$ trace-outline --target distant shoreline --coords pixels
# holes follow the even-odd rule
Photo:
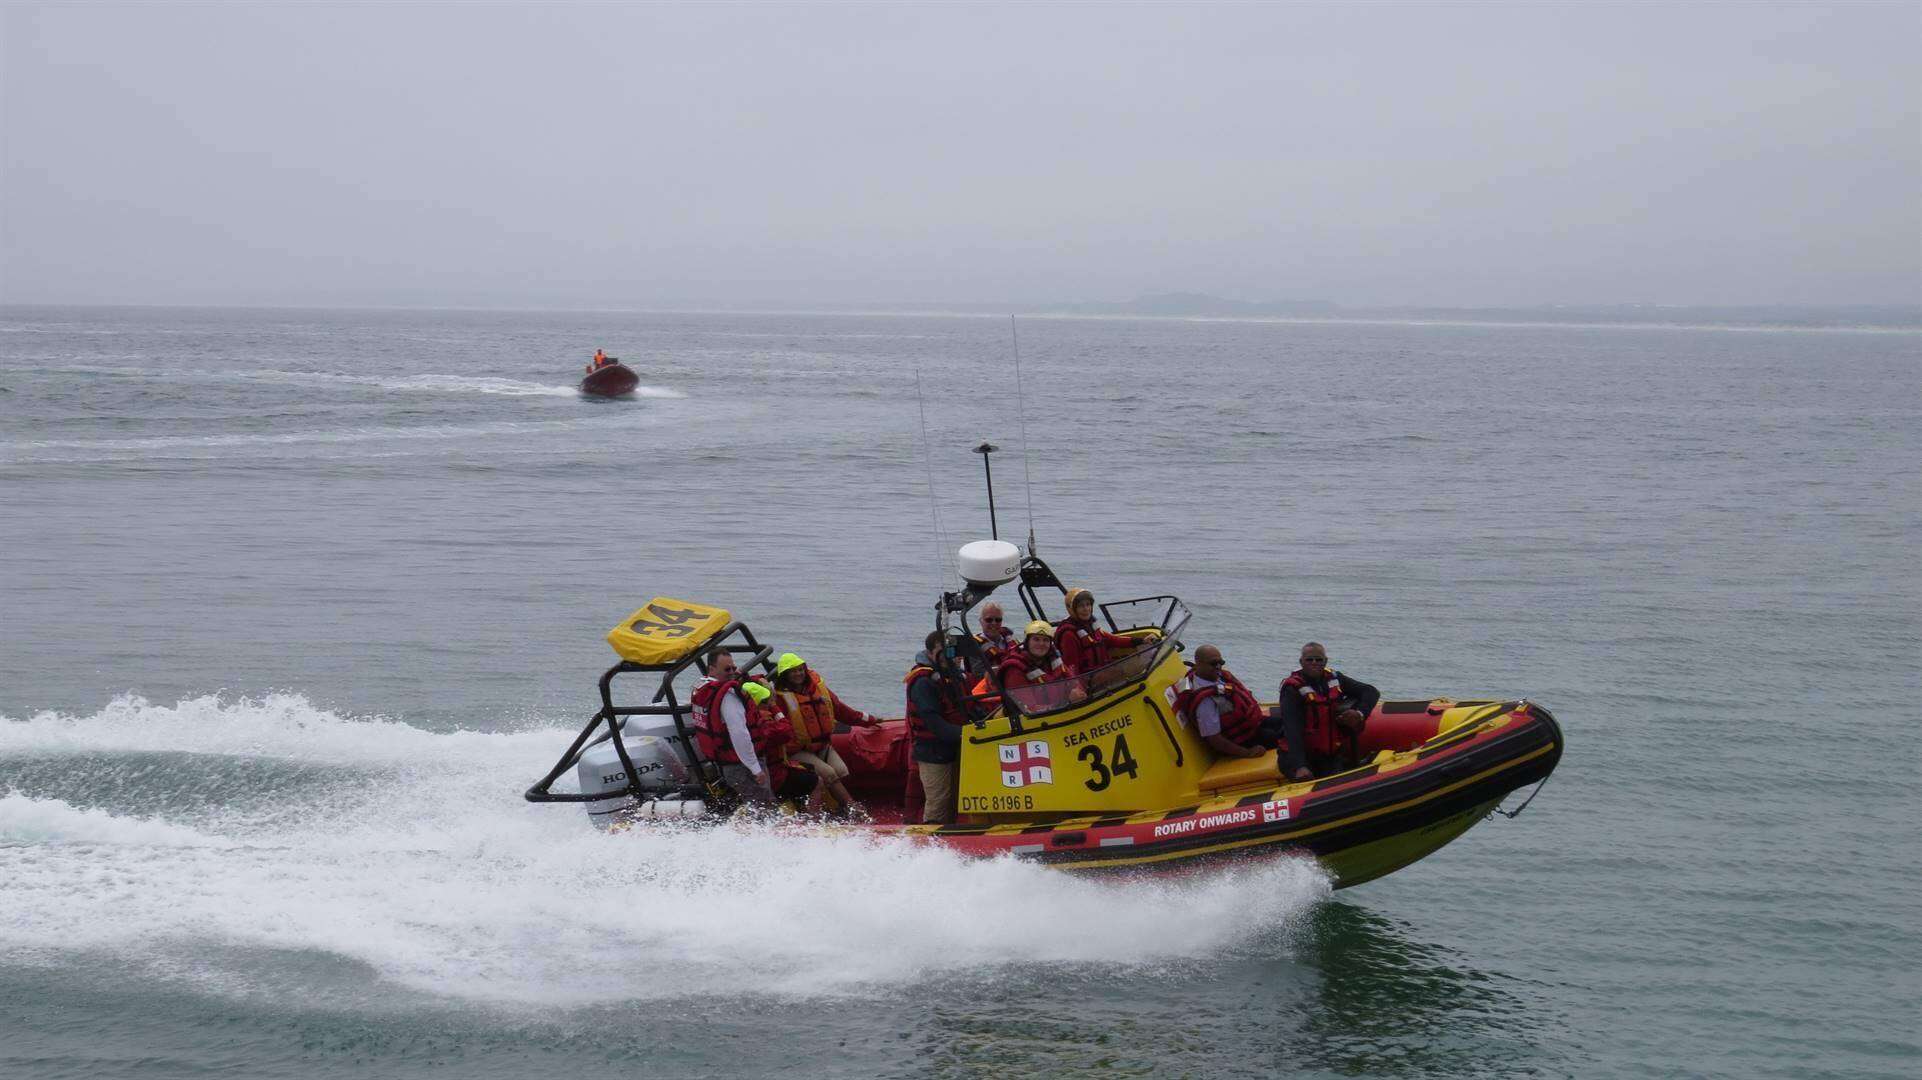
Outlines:
[[[1000,318],[1303,324],[1679,330],[1922,333],[1922,308],[1883,305],[1710,307],[1642,305],[1511,308],[1345,308],[1334,305],[1301,305],[1305,310],[1281,310],[1285,305],[1244,305],[1245,309],[1154,310],[1155,305],[1099,304],[1019,305],[953,304],[785,305],[539,306],[518,304],[159,304],[0,303],[0,316],[17,317],[36,312],[111,311],[463,312],[489,314],[592,315],[596,314]]]

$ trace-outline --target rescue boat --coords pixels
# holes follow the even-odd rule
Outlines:
[[[1339,889],[1373,880],[1430,854],[1497,811],[1510,793],[1545,781],[1561,758],[1563,733],[1548,709],[1522,698],[1382,700],[1367,718],[1349,769],[1303,782],[1283,778],[1275,750],[1257,758],[1218,758],[1175,707],[1190,611],[1178,597],[1161,595],[1101,604],[1100,613],[1112,631],[1135,642],[1126,656],[1065,681],[1011,690],[997,700],[976,699],[961,743],[956,824],[916,824],[918,789],[905,720],[835,732],[833,743],[851,769],[846,785],[872,818],[863,824],[823,820],[823,829],[855,829],[943,846],[970,856],[1024,858],[1075,872],[1184,868],[1219,860],[1291,855],[1316,858]],[[698,679],[718,652],[733,653],[743,672],[773,674],[774,651],[726,609],[659,596],[629,615],[606,636],[620,659],[599,678],[600,707],[551,770],[524,794],[530,802],[581,802],[596,824],[627,829],[668,818],[718,819],[734,809],[713,763],[701,759],[677,679]],[[1043,605],[1044,591],[1067,592],[1045,561],[1002,540],[968,543],[959,554],[966,588],[943,594],[935,613],[946,646],[939,661],[976,671],[983,662],[966,616],[997,587],[1013,581],[1030,618],[1058,621]],[[617,702],[613,684],[629,674],[653,677],[652,697]],[[556,792],[551,787],[572,770],[579,790]]]
[[[621,363],[617,358],[608,358],[606,362],[588,372],[580,384],[580,392],[585,395],[603,397],[620,397],[633,392],[638,385],[639,377],[635,371]]]

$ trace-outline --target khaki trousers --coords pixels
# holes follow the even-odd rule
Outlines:
[[[956,814],[958,763],[935,763],[915,762],[925,795],[924,824],[945,824],[954,822]]]

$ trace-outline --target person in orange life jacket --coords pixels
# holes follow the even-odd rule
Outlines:
[[[1374,687],[1329,668],[1325,647],[1315,641],[1302,646],[1299,658],[1301,666],[1281,683],[1277,713],[1288,745],[1284,772],[1293,779],[1304,780],[1358,764],[1358,742],[1367,718],[1379,702],[1381,693]]]
[[[1097,625],[1094,618],[1095,598],[1089,590],[1077,588],[1069,591],[1065,599],[1070,616],[1056,625],[1055,640],[1065,663],[1077,673],[1087,674],[1117,658],[1117,650],[1131,650],[1136,644],[1135,640],[1106,631]]]
[[[776,805],[776,797],[803,797],[815,786],[812,772],[785,769],[777,759],[792,730],[786,718],[760,704],[771,695],[757,683],[744,683],[732,654],[720,650],[709,659],[706,677],[693,689],[692,700],[696,742],[703,756],[719,765],[722,780],[743,802],[768,809]]]
[[[874,726],[879,722],[876,717],[845,705],[796,653],[781,654],[775,669],[775,695],[792,726],[793,733],[787,745],[787,760],[810,770],[833,795],[843,811],[857,806],[843,784],[850,770],[829,740],[837,723],[866,727]]]
[[[1022,647],[1004,657],[998,669],[1002,689],[1016,689],[1072,678],[1076,672],[1065,660],[1056,647],[1053,627],[1041,620],[1034,620],[1027,625]]]
[[[586,368],[586,373],[591,375],[594,372],[607,364],[609,360],[602,349],[597,348],[596,352],[591,362]]]
[[[1227,757],[1249,758],[1262,756],[1280,743],[1279,720],[1271,720],[1245,685],[1226,668],[1219,649],[1211,644],[1198,647],[1191,672],[1176,684],[1178,712],[1215,752]]]
[[[925,638],[923,651],[917,654],[905,680],[908,724],[913,740],[912,757],[925,794],[924,824],[951,824],[956,814],[958,763],[963,726],[970,721],[965,703],[966,684],[954,658],[947,656],[943,632],[936,629]]]

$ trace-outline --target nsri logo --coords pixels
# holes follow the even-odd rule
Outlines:
[[[1264,802],[1261,807],[1262,821],[1266,823],[1288,820],[1290,815],[1290,809],[1288,800],[1283,799]]]
[[[1001,769],[1001,781],[1005,787],[1014,788],[1052,783],[1051,754],[1049,743],[1044,740],[1033,740],[1023,743],[1003,745],[998,750]]]

